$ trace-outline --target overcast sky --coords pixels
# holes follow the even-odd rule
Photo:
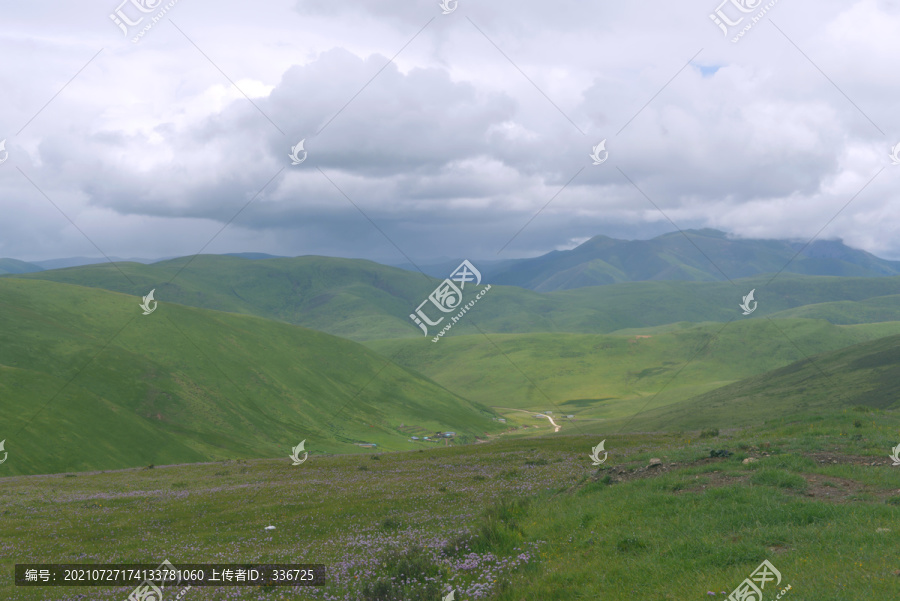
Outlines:
[[[0,166],[0,256],[31,260],[76,256],[152,257],[251,251],[293,256],[308,254],[368,258],[386,263],[425,262],[440,257],[507,259],[569,248],[594,235],[644,239],[679,228],[714,227],[740,237],[841,239],[885,258],[900,259],[900,166],[892,165],[891,151],[900,141],[900,0],[779,0],[739,39],[737,33],[768,5],[755,0],[699,0],[631,2],[448,0],[446,15],[437,0],[178,1],[135,43],[136,36],[167,4],[152,0],[100,0],[21,2],[2,0],[0,4],[0,80],[4,94],[0,138],[6,140]],[[306,161],[292,166],[291,149],[303,139]],[[709,16],[718,9],[728,22],[744,21],[723,31]],[[588,155],[605,138],[600,165]]]

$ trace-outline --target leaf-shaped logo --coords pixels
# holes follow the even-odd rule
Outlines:
[[[900,444],[898,446],[892,449],[893,453],[890,457],[893,461],[893,466],[900,466]],[[0,450],[2,450],[2,443],[0,443]]]
[[[304,145],[305,139],[303,139],[295,146],[291,147],[291,153],[288,157],[292,159],[292,165],[298,165],[305,161],[308,153],[304,149]],[[303,154],[302,158],[298,155],[301,151]]]
[[[2,441],[0,441],[0,452],[3,452],[3,456],[4,455],[2,460],[0,460],[0,464],[4,463],[7,460],[8,454],[5,450],[5,439]]]
[[[292,453],[289,457],[295,462],[291,465],[299,465],[303,463],[308,457],[308,453],[304,451],[305,445],[305,438],[300,444],[292,448]],[[304,452],[304,458],[301,460],[299,457],[299,453]]]
[[[757,307],[758,303],[754,299],[754,295],[755,289],[752,289],[749,294],[743,297],[743,301],[740,306],[744,311],[743,315],[748,315],[752,313]],[[748,303],[753,302],[753,306],[751,309]]]
[[[154,295],[155,289],[152,289],[148,295],[142,297],[143,301],[140,306],[144,311],[143,315],[148,315],[152,313],[158,307],[158,302],[154,300]],[[153,307],[150,309],[150,303],[153,303]]]
[[[606,461],[608,454],[605,450],[604,446],[605,444],[605,439],[595,447],[592,448],[592,452],[590,458],[594,461],[593,465],[599,465]],[[604,451],[604,455],[603,459],[599,459],[599,453]]]
[[[2,153],[2,157],[0,157],[0,164],[4,163],[8,158],[8,151],[6,151],[5,147],[6,139],[3,139],[0,143],[0,153]]]
[[[594,160],[593,165],[597,165],[601,164],[607,160],[609,155],[608,151],[605,149],[606,139],[604,139],[597,145],[592,148],[593,152],[589,156]],[[605,153],[601,159],[600,152]]]

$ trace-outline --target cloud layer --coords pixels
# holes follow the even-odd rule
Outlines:
[[[900,3],[893,1],[824,2],[806,6],[777,2],[734,44],[712,21],[716,3],[695,0],[675,5],[592,5],[568,0],[550,5],[499,0],[488,5],[461,0],[448,16],[434,2],[219,2],[214,5],[178,2],[135,43],[130,40],[167,4],[144,0],[145,14],[136,0],[120,5],[118,15],[140,23],[124,34],[109,17],[118,7],[94,1],[89,11],[60,1],[10,7],[0,33],[1,79],[8,96],[0,127],[9,156],[0,167],[0,255],[32,260],[75,255],[162,256],[251,250],[286,255],[315,254],[366,258],[392,263],[458,256],[489,259],[531,256],[570,246],[595,234],[644,238],[677,228],[716,227],[749,238],[836,238],[887,258],[900,259],[899,169],[888,154],[900,140],[896,59],[900,54]],[[753,0],[733,1],[719,9],[742,28],[766,5]],[[609,160],[592,166],[590,149],[606,138]],[[292,167],[289,152],[302,139],[308,160]]]

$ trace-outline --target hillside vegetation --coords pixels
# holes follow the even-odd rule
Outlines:
[[[227,256],[202,255],[195,258],[181,258],[149,265],[126,263],[84,266],[8,277],[46,280],[111,290],[141,297],[155,288],[156,298],[164,302],[253,315],[288,322],[358,341],[391,338],[422,338],[422,332],[408,317],[441,280],[363,260],[314,257],[251,260]],[[472,313],[453,328],[451,337],[483,331],[504,334],[538,332],[607,333],[626,328],[643,328],[675,323],[757,319],[766,316],[823,318],[841,325],[866,321],[900,321],[900,304],[895,303],[900,277],[852,278],[783,274],[768,283],[772,276],[759,276],[731,282],[633,282],[545,293],[509,286],[498,286],[486,276],[481,283],[493,285]],[[751,289],[756,289],[757,310],[748,318],[742,317],[738,304]]]
[[[706,393],[675,407],[661,408],[636,416],[630,427],[644,429],[681,428],[730,427],[761,423],[766,420],[785,419],[803,415],[816,415],[832,410],[857,406],[884,410],[900,408],[900,336],[892,335],[817,355],[775,370],[739,381]]]
[[[626,417],[640,410],[673,405],[670,413],[684,412],[683,423],[690,424],[699,410],[678,405],[710,390],[820,354],[900,332],[900,322],[838,327],[823,320],[785,319],[774,321],[755,319],[726,324],[683,324],[603,335],[549,333],[504,335],[500,334],[453,336],[432,344],[431,339],[370,341],[366,344],[401,365],[425,375],[464,396],[488,405],[536,411],[552,410],[559,414],[574,414],[576,419]]]
[[[373,442],[387,449],[412,448],[400,424],[430,432],[451,430],[467,440],[497,428],[485,409],[351,341],[275,321],[160,302],[155,313],[143,315],[137,297],[100,290],[50,282],[4,278],[0,280],[0,397],[3,401],[2,435],[11,458],[3,467],[6,474],[48,473],[237,458],[285,456],[303,439],[311,454],[357,451],[356,442]]]
[[[173,564],[227,562],[326,564],[328,583],[317,590],[289,588],[193,587],[185,597],[198,601],[247,598],[281,601],[301,599],[438,601],[452,590],[457,601],[566,601],[588,599],[676,601],[724,598],[767,559],[783,576],[779,587],[766,586],[767,601],[790,584],[785,599],[828,601],[886,601],[898,598],[900,470],[892,467],[885,451],[900,438],[900,419],[895,411],[832,411],[698,439],[695,433],[609,435],[606,439],[609,458],[598,470],[587,456],[597,437],[563,435],[417,452],[314,458],[295,468],[284,458],[41,477],[0,478],[4,499],[0,532],[0,598],[21,601],[122,601],[133,587],[13,587],[14,563],[53,562]],[[712,459],[711,448],[732,455]],[[649,468],[650,458],[663,460]]]

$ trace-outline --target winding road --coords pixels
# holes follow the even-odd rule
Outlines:
[[[541,413],[536,413],[532,411],[501,407],[496,407],[494,408],[513,411],[517,411],[531,414],[538,418],[542,417],[547,418],[554,427],[554,432],[558,432],[561,428],[553,419],[551,416]]]

